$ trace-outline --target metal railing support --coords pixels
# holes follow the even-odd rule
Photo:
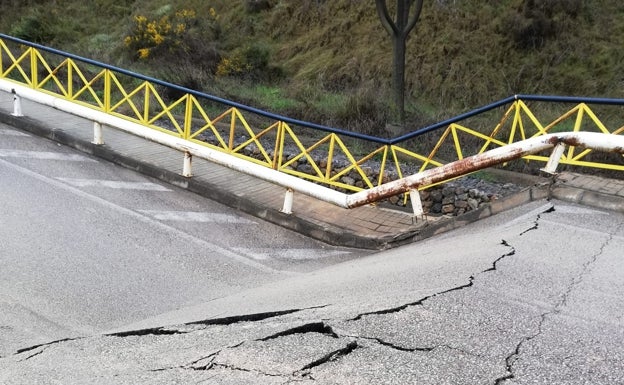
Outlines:
[[[424,212],[419,192],[417,189],[410,189],[409,194],[413,212],[415,218],[424,216]]]
[[[184,159],[182,176],[187,177],[191,177],[192,175],[192,156],[190,152],[189,151],[185,151],[184,155]]]
[[[12,89],[11,92],[13,94],[14,106],[12,115],[16,117],[20,117],[24,116],[22,112],[21,97],[16,93],[15,89]]]
[[[294,195],[294,190],[290,188],[288,188],[285,194],[284,203],[281,212],[285,214],[292,214],[292,210]]]
[[[93,126],[93,130],[94,134],[93,141],[92,143],[96,145],[102,145],[104,144],[102,128],[102,124],[100,122],[94,121]]]
[[[566,146],[564,143],[560,142],[554,148],[549,158],[545,167],[540,170],[549,174],[555,174],[557,167],[562,156]]]

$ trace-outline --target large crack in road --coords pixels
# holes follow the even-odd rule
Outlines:
[[[420,352],[427,353],[442,347],[460,351],[465,354],[471,354],[461,349],[445,344],[422,347],[409,347],[396,344],[374,336],[365,336],[349,334],[341,334],[337,332],[326,322],[311,322],[290,328],[255,340],[263,342],[297,334],[315,333],[333,338],[352,338],[344,347],[330,352],[304,366],[299,370],[289,374],[281,374],[285,376],[302,376],[313,380],[311,370],[327,363],[348,355],[360,346],[357,341],[364,340],[398,351],[408,353]],[[452,292],[463,290],[473,286],[475,279],[484,274],[496,272],[500,263],[506,258],[515,255],[516,249],[503,239],[500,244],[506,247],[510,250],[492,261],[491,266],[469,277],[467,283],[443,290],[421,298],[416,301],[390,308],[360,314],[346,321],[353,322],[368,316],[380,316],[399,312],[414,306],[422,306],[425,302]],[[216,362],[218,352],[209,356],[209,362],[201,367],[207,369],[218,367],[229,367],[225,364]],[[554,206],[552,206],[537,216],[533,226],[518,235],[523,235],[530,231],[538,228],[541,215],[555,211]],[[236,368],[240,371],[244,368]]]

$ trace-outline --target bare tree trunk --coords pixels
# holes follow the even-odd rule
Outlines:
[[[423,0],[396,0],[396,15],[394,19],[390,17],[387,5],[386,0],[376,0],[376,8],[382,24],[389,34],[392,40],[393,56],[393,90],[394,102],[400,124],[403,125],[406,117],[405,110],[405,71],[406,41],[409,33],[414,28],[422,10]]]
[[[406,44],[405,39],[393,38],[393,91],[395,108],[396,108],[400,124],[403,125],[405,121],[405,66]]]

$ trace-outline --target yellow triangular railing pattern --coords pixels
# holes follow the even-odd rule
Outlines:
[[[541,108],[531,108],[524,100],[515,100],[506,107],[489,111],[490,115],[499,114],[500,118],[491,118],[496,123],[491,130],[481,121],[474,127],[465,122],[455,122],[433,133],[438,137],[428,141],[415,139],[393,144],[381,144],[291,125],[281,121],[269,121],[237,108],[226,106],[224,111],[211,118],[206,102],[194,94],[186,94],[175,100],[167,100],[158,86],[149,82],[79,61],[11,42],[0,38],[0,77],[67,100],[218,150],[285,173],[347,191],[360,191],[406,175],[457,160],[521,140],[558,131],[595,131],[612,135],[624,134],[624,124],[616,124],[617,128],[609,129],[588,104],[580,103],[551,118],[537,119]],[[601,161],[602,157],[592,157],[593,150],[571,147],[562,157],[560,164],[624,171],[624,158],[620,156],[614,161]],[[547,153],[524,157],[528,161],[547,162]],[[346,182],[355,176],[360,181],[356,184]],[[548,115],[553,115],[553,107],[546,111]],[[612,106],[620,112],[623,106]],[[305,168],[295,166],[305,164]]]

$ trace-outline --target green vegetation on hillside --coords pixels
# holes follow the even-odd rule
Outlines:
[[[88,2],[75,0],[6,0],[0,15],[0,31],[12,35],[137,71],[182,85],[293,117],[378,135],[386,135],[384,128],[389,122],[389,93],[391,74],[391,48],[388,36],[379,22],[373,1],[331,0],[96,0]],[[408,39],[406,80],[408,127],[415,128],[516,93],[526,93],[613,97],[624,98],[624,3],[614,0],[495,0],[476,1],[426,0],[418,25]]]

